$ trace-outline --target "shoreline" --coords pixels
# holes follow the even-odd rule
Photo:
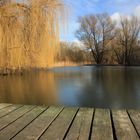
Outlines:
[[[114,64],[84,64],[84,66],[120,66],[129,67],[138,66],[139,68],[140,65],[126,65]]]
[[[1,69],[0,74],[0,76],[16,75],[24,75],[22,74],[26,71],[43,70],[49,70],[54,68],[65,67],[73,67],[84,66],[88,66],[103,67],[140,67],[140,65],[128,65],[112,64],[97,64],[85,63],[87,62],[83,63],[79,63],[67,62],[59,62],[57,63],[56,63],[52,66],[44,68],[38,68],[22,69],[13,69],[15,70],[11,69],[6,70],[8,71],[2,71]]]
[[[54,66],[50,67],[52,68],[59,67],[66,67],[79,66],[95,66],[99,67],[108,66],[115,66],[113,67],[117,66],[116,67],[120,66],[127,67],[140,67],[140,64],[134,64],[136,65],[132,64],[134,65],[128,65],[114,64],[95,64],[87,62],[80,63],[66,62],[57,62],[59,63],[55,63]]]

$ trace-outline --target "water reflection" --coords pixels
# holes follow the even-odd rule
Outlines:
[[[17,76],[0,77],[0,102],[8,102],[24,104],[38,104],[36,105],[45,104],[56,104],[57,102],[57,98],[56,91],[57,91],[55,86],[54,73],[52,72],[41,71],[39,72],[30,72],[26,73],[22,76],[15,75]]]
[[[75,67],[57,68],[47,71],[43,71],[28,73],[26,73],[22,76],[16,76],[0,77],[0,102],[24,103],[25,104],[52,104],[70,106],[82,106],[91,107],[114,108],[140,108],[140,88],[139,84],[140,80],[140,67],[84,67]]]
[[[138,69],[121,68],[113,69],[115,68],[105,67],[103,68],[98,68],[97,67],[96,72],[94,68],[91,75],[92,78],[90,82],[86,82],[86,84],[83,89],[83,93],[82,95],[84,96],[80,96],[80,101],[82,101],[81,105],[85,106],[85,105],[97,107],[114,108],[139,108],[140,106],[140,91],[139,84],[138,84],[140,80],[140,74]],[[84,92],[87,92],[88,94],[89,95],[85,95]]]

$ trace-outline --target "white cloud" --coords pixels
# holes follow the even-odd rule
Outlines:
[[[111,19],[116,22],[120,22],[121,16],[119,12],[117,12],[111,15]]]
[[[139,5],[135,8],[134,13],[134,15],[140,19],[140,5]]]
[[[74,43],[77,47],[84,48],[84,46],[83,42],[82,42],[77,39],[75,39],[71,42]]]
[[[126,19],[131,20],[131,15],[133,15],[137,17],[139,20],[140,18],[140,5],[139,5],[135,7],[134,10],[133,9],[131,14],[125,14],[120,12],[116,12],[111,15],[111,19],[116,22],[119,23],[121,21],[121,17],[124,18],[128,18]]]
[[[121,18],[128,18],[126,19],[131,20],[131,15],[127,14],[119,13],[120,12],[116,12],[111,15],[111,19],[119,25],[119,24],[121,20]],[[137,6],[132,14],[133,15],[134,15],[140,19],[140,5],[138,6]]]

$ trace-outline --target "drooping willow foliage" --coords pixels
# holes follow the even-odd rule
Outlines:
[[[54,61],[54,57],[58,47],[59,49],[59,19],[63,12],[63,3],[58,0],[0,0],[0,67],[1,71],[14,70],[21,69],[34,68],[44,68],[53,65]]]

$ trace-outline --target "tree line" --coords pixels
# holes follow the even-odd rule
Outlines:
[[[129,17],[123,17],[125,16],[120,17],[120,22],[116,22],[112,20],[110,16],[106,13],[101,13],[103,14],[98,14],[94,15],[94,14],[84,16],[79,18],[79,23],[80,27],[79,28],[76,32],[76,36],[79,40],[83,42],[85,46],[91,53],[93,57],[96,64],[113,63],[119,64],[126,65],[140,64],[139,58],[140,56],[140,22],[137,17],[133,16]]]
[[[60,48],[57,54],[55,59],[57,63],[58,62],[64,62],[68,63],[66,62],[79,63],[87,63],[91,62],[92,58],[92,57],[89,51],[85,51],[87,50],[80,48],[82,47],[78,46],[80,45],[74,42],[66,42],[62,41],[61,43],[60,41]]]

